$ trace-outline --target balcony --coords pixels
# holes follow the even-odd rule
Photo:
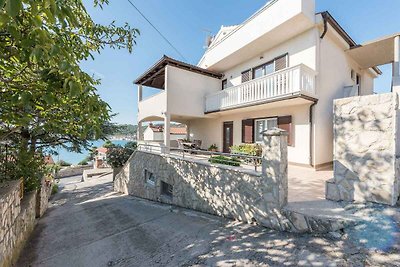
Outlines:
[[[140,121],[144,119],[158,119],[163,117],[163,113],[165,113],[166,109],[166,92],[164,91],[138,102],[138,121]]]
[[[295,95],[300,95],[315,96],[315,82],[316,72],[303,64],[301,64],[294,67],[289,68],[261,77],[227,89],[216,93],[210,94],[206,96],[205,113],[207,113],[248,106],[286,98]]]

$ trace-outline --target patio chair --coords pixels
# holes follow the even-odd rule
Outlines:
[[[195,149],[201,150],[199,149],[201,149],[202,141],[203,140],[195,140],[193,141],[194,145]]]

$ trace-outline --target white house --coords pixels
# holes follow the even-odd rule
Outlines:
[[[144,136],[143,140],[146,141],[164,142],[164,127],[162,126],[156,126],[152,124],[149,124],[147,128],[146,128],[144,132]],[[182,127],[172,126],[170,126],[170,140],[172,141],[176,141],[179,139],[186,139],[187,135],[186,128]]]
[[[221,151],[228,152],[232,145],[243,143],[256,143],[260,141],[260,132],[267,128],[277,126],[289,131],[289,145],[288,152],[289,162],[301,165],[312,166],[316,168],[332,162],[333,148],[332,111],[334,99],[357,95],[366,95],[373,94],[375,78],[382,73],[376,65],[392,62],[393,54],[383,62],[365,62],[367,57],[382,58],[360,47],[328,12],[316,13],[314,0],[272,0],[240,25],[222,27],[210,44],[197,66],[181,62],[165,56],[135,81],[138,86],[138,118],[139,130],[142,122],[164,121],[165,129],[164,144],[169,147],[171,138],[169,125],[172,121],[186,124],[190,138],[202,140],[203,149],[215,143]],[[159,88],[161,92],[147,99],[142,98],[143,87]],[[394,47],[395,57],[399,54],[398,42]],[[399,40],[397,36],[389,39],[393,47],[393,39]],[[395,69],[394,76],[400,73],[400,68]],[[143,141],[143,133],[139,133],[138,139]]]

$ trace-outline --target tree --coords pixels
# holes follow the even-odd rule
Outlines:
[[[32,156],[43,151],[61,145],[72,151],[80,152],[82,148],[88,148],[89,141],[105,137],[105,129],[110,119],[110,107],[98,96],[96,88],[100,81],[95,79],[81,69],[79,63],[84,60],[94,58],[94,53],[99,53],[106,46],[119,49],[123,48],[131,52],[139,31],[126,24],[119,28],[114,22],[106,26],[94,23],[80,0],[0,0],[0,95],[2,102],[0,109],[0,140],[11,140],[17,153]],[[102,7],[109,0],[94,0],[94,5]],[[17,157],[16,164],[23,165],[29,162],[23,162],[24,157]],[[29,175],[32,171],[24,173],[24,177]]]

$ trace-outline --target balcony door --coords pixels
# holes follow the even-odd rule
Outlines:
[[[224,122],[223,125],[223,152],[226,153],[230,153],[230,147],[234,146],[233,145],[233,122],[231,121],[229,122]]]

